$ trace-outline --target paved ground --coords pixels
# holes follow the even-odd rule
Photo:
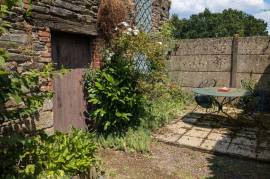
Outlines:
[[[227,119],[223,118],[217,118],[217,116],[205,116],[204,114],[200,114],[188,114],[180,119],[175,121],[171,124],[161,129],[153,135],[158,141],[169,143],[201,150],[245,157],[258,160],[266,161],[270,161],[270,130],[262,129],[261,127],[257,127],[253,125],[245,125],[239,124],[239,121],[231,121]]]

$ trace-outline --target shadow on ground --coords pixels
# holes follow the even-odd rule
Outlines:
[[[177,161],[176,157],[180,157],[179,158],[175,165],[177,176],[176,178],[230,178],[234,179],[243,178],[269,178],[270,174],[270,130],[265,127],[249,116],[239,116],[235,119],[229,119],[223,116],[214,114],[206,115],[200,111],[200,113],[188,113],[179,119],[159,130],[154,134],[154,138],[161,142],[165,143],[178,148],[179,152],[174,151],[180,156],[172,156],[176,154],[167,154],[174,157],[173,161]],[[187,173],[185,177],[180,175]],[[168,148],[166,152],[171,152]]]
[[[187,119],[193,116],[193,119],[197,117],[197,121],[192,123],[196,127],[212,130],[211,131],[208,136],[213,136],[211,132],[217,132],[216,140],[216,144],[212,146],[211,153],[214,155],[210,155],[207,159],[208,167],[211,172],[211,177],[205,177],[208,178],[222,178],[237,179],[256,178],[265,179],[269,178],[270,174],[270,128],[265,127],[261,122],[257,120],[258,116],[263,116],[260,114],[251,118],[242,114],[233,120],[223,116],[210,114],[210,115],[192,113],[184,117],[183,120]],[[206,145],[202,145],[200,149],[210,149]],[[206,143],[212,139],[216,139],[210,137],[203,142]],[[265,117],[264,119],[269,121],[270,119]],[[210,145],[213,143],[209,142],[207,143]],[[187,123],[191,124],[188,120]]]

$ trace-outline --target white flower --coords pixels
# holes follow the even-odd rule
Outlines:
[[[123,25],[125,27],[129,27],[130,25],[126,22],[121,22],[120,25]]]
[[[105,57],[106,61],[111,61],[111,57],[106,57],[106,59]]]
[[[136,37],[139,33],[139,30],[135,29],[134,31],[133,29],[133,33]]]
[[[111,57],[115,55],[114,51],[113,53],[112,51],[110,54],[109,52],[109,57]]]
[[[128,30],[123,32],[123,33],[128,35],[132,35],[132,30],[128,29]]]
[[[133,31],[132,28],[128,28],[127,30],[128,32],[132,32]]]
[[[158,42],[158,44],[162,45],[163,43],[162,42]]]

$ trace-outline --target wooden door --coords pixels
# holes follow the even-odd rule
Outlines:
[[[90,47],[91,41],[89,36],[59,32],[52,32],[52,52],[53,60],[57,67],[59,68],[63,67],[70,70],[67,74],[61,75],[57,75],[54,79],[53,85],[54,87],[54,106],[53,110],[54,118],[54,124],[55,130],[67,132],[72,127],[78,128],[85,129],[86,125],[85,121],[86,103],[83,90],[82,79],[84,71],[89,65],[91,61],[91,54]]]

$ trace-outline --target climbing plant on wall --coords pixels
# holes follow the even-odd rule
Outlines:
[[[52,64],[45,65],[42,69],[33,69],[21,72],[20,73],[16,70],[12,70],[8,69],[6,62],[9,57],[8,53],[6,49],[0,48],[0,122],[12,119],[25,118],[33,116],[37,113],[39,108],[42,106],[45,99],[52,96],[52,93],[50,92],[49,81],[54,73]],[[1,4],[0,19],[0,35],[7,33],[10,26],[9,22],[5,21],[5,17],[9,14],[9,10],[18,3],[23,4],[23,0],[6,0],[4,4]]]

